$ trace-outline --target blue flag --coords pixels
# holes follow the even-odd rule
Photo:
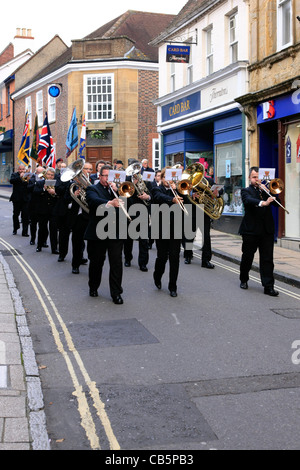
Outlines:
[[[73,112],[70,125],[67,136],[66,143],[66,157],[68,158],[73,151],[78,145],[78,132],[77,125],[76,110],[76,106],[73,111]]]
[[[30,125],[28,112],[26,112],[25,120],[25,124],[20,147],[18,154],[18,160],[21,161],[26,167],[30,162]]]

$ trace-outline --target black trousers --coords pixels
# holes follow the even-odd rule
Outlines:
[[[211,221],[210,217],[206,214],[204,214],[204,226],[202,232],[202,239],[203,243],[202,248],[202,264],[205,264],[211,261],[212,257],[211,238],[210,232],[211,230]],[[192,258],[193,256],[193,251],[186,248],[187,244],[193,243],[193,240],[188,240],[184,238],[182,242],[182,243],[184,250],[184,258]]]
[[[122,279],[123,269],[122,260],[123,240],[111,240],[88,240],[87,247],[88,257],[90,261],[89,266],[89,288],[92,290],[97,290],[101,284],[103,267],[107,251],[110,268],[109,271],[109,281],[110,293],[112,297],[119,295],[123,292],[122,285]]]
[[[79,267],[84,256],[84,251],[85,247],[84,236],[89,220],[84,217],[83,214],[79,214],[76,218],[76,220],[72,228],[72,268],[79,268]]]
[[[249,273],[251,269],[255,253],[259,249],[259,267],[262,286],[267,287],[274,287],[274,274],[273,276],[274,268],[273,258],[274,246],[274,234],[265,234],[260,236],[247,235],[243,235],[242,256],[240,267],[240,281],[244,283],[249,281]]]
[[[26,234],[28,233],[29,217],[29,202],[21,201],[17,201],[19,202],[13,202],[13,231],[17,231],[20,228],[19,217],[21,214],[22,226],[22,233]]]
[[[139,244],[139,248],[138,261],[139,267],[147,265],[149,261],[149,240],[147,239],[138,239],[137,241]],[[129,238],[124,241],[124,252],[125,260],[130,262],[133,258],[132,252],[133,250],[133,242],[135,241]]]
[[[57,224],[57,220],[55,216],[51,215],[43,214],[38,214],[38,237],[37,246],[42,247],[46,242],[49,232],[50,239],[50,243],[52,252],[57,250],[58,242]]]
[[[157,257],[155,262],[154,275],[154,280],[158,282],[160,281],[165,271],[166,264],[169,258],[169,280],[168,289],[171,291],[177,291],[177,280],[179,271],[180,255],[181,240],[174,240],[156,240],[157,252]]]

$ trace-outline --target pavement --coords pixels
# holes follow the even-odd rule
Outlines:
[[[26,312],[23,307],[21,298],[14,282],[13,275],[0,250],[0,292],[1,296],[0,305],[0,450],[50,450],[50,445],[47,433],[42,390],[30,333],[27,325]],[[275,244],[274,251],[274,262],[275,266],[274,279],[300,288],[300,252],[280,247]],[[241,256],[241,237],[211,229],[211,236],[213,256],[227,260],[239,265]],[[11,187],[0,187],[0,198],[10,199]],[[258,253],[253,264],[253,270],[257,272],[259,268]],[[201,249],[201,240],[197,237],[194,245],[195,249]]]

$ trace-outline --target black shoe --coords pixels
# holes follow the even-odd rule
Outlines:
[[[84,258],[83,257],[80,263],[80,265],[84,265],[88,263],[88,259]]]
[[[37,247],[36,250],[36,252],[41,252],[42,250],[42,248],[41,247]]]
[[[123,304],[123,300],[121,296],[122,295],[120,295],[112,297],[113,302],[118,305]]]
[[[264,290],[264,294],[274,297],[275,297],[279,296],[279,292],[277,291],[272,287],[265,287]]]
[[[157,288],[157,289],[161,290],[162,286],[161,281],[157,281],[154,277],[154,283]]]
[[[170,296],[173,297],[177,297],[177,292],[175,291],[170,291]]]
[[[31,246],[35,245],[35,241],[31,240],[30,243],[30,245],[33,245]]]
[[[73,274],[79,274],[80,273],[79,268],[73,268],[72,271]]]
[[[52,250],[52,254],[59,255],[59,251],[57,250]]]
[[[14,230],[13,233],[13,235],[17,235],[17,230]]]
[[[146,266],[142,265],[141,267],[140,265],[140,270],[143,272],[148,272],[148,268]]]
[[[41,246],[44,248],[48,248],[49,246],[49,245],[45,243]]]
[[[25,237],[29,237],[29,234],[27,233],[22,233],[22,236]]]
[[[187,259],[186,257],[184,263],[187,264],[191,264],[191,258],[188,257]]]
[[[205,262],[207,263],[202,263],[202,267],[209,269],[214,269],[215,266],[210,262]]]
[[[64,257],[60,255],[61,256],[59,256],[57,261],[60,262],[64,262],[65,258]]]
[[[97,290],[90,289],[89,294],[91,297],[98,297],[98,293]]]
[[[130,261],[126,261],[126,259],[124,265],[126,267],[130,267],[131,266],[131,262]]]
[[[245,283],[241,282],[240,284],[240,288],[246,290],[248,289],[248,284],[246,281]]]

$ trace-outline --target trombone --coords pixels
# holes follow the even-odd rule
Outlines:
[[[284,189],[284,183],[279,177],[269,181],[267,184],[269,186],[269,190],[265,187],[261,185],[261,181],[258,187],[262,190],[267,193],[269,197],[273,197],[273,195],[277,195],[281,193]],[[287,214],[289,214],[289,212],[276,198],[275,201],[282,209],[284,209]]]
[[[177,202],[183,212],[187,215],[189,215],[189,214],[186,208],[183,203],[180,199],[178,193],[172,187],[170,182],[168,180],[169,190],[170,188]],[[187,186],[189,186],[189,182],[186,180],[178,182],[177,182],[174,180],[171,181],[176,185],[176,186],[178,190],[178,185],[180,185],[181,192],[184,196],[184,194],[188,194]],[[180,167],[176,165],[171,168],[177,169]],[[190,186],[189,189],[190,191]]]
[[[131,197],[134,193],[135,189],[132,183],[128,181],[124,182],[119,186],[118,191],[120,194],[120,196],[127,198]],[[111,185],[112,184],[108,183],[111,190],[115,198],[119,200],[120,202],[120,207],[123,211],[126,216],[129,220],[129,221],[133,221],[132,220],[129,214],[125,208],[123,204],[123,202],[118,195],[111,186]],[[116,184],[117,184],[116,181],[112,181]]]

